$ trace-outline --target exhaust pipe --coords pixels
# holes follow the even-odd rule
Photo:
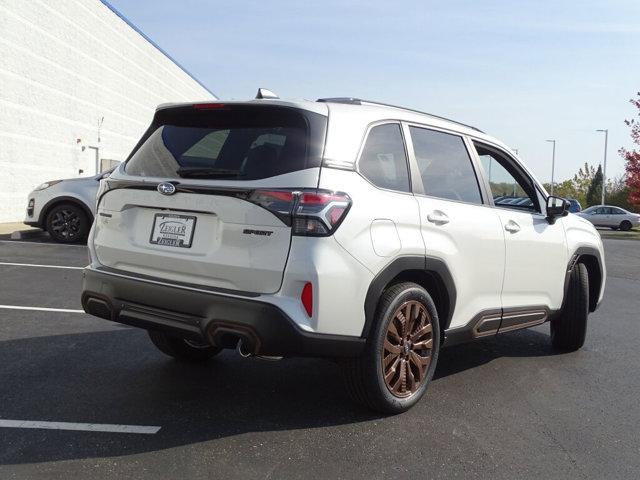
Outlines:
[[[240,338],[237,344],[237,345],[236,349],[240,356],[244,358],[248,358],[254,356],[254,355],[251,350],[247,347],[246,342],[241,338]]]
[[[239,339],[236,349],[240,356],[244,358],[255,358],[267,361],[278,361],[284,358],[281,356],[271,356],[257,355],[251,352],[246,343],[243,339]]]
[[[211,344],[224,348],[235,348],[243,358],[255,356],[260,350],[261,343],[259,338],[253,329],[248,326],[234,324],[230,324],[225,322],[214,322],[208,327],[207,335]]]

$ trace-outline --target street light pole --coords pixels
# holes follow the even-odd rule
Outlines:
[[[605,133],[604,153],[603,168],[603,182],[602,186],[601,205],[605,204],[606,179],[606,167],[607,157],[608,135],[608,129],[598,129],[597,132],[601,132]]]
[[[553,195],[554,191],[554,180],[555,160],[556,142],[555,138],[551,140],[545,140],[553,144],[552,157],[552,161],[551,180],[551,189],[550,194]]]

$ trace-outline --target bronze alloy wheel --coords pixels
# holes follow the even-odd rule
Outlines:
[[[404,303],[397,309],[389,323],[382,348],[382,367],[384,379],[387,387],[394,396],[402,398],[408,397],[417,391],[425,380],[432,357],[433,346],[432,325],[432,320],[425,306],[420,301],[409,301]]]

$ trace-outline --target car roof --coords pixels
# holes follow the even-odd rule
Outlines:
[[[202,104],[216,104],[220,103],[234,105],[273,105],[303,109],[324,115],[331,113],[342,114],[349,116],[366,116],[371,123],[382,120],[400,120],[428,125],[484,138],[492,143],[502,144],[506,148],[511,149],[496,139],[486,134],[478,128],[473,126],[437,115],[405,107],[388,104],[380,102],[349,97],[338,97],[334,98],[321,98],[316,101],[304,100],[290,100],[266,98],[241,101],[235,100],[228,101],[218,100],[209,100],[198,102],[165,103],[158,106],[156,110]]]
[[[377,122],[394,121],[401,121],[418,126],[429,127],[454,134],[465,135],[507,151],[510,155],[520,159],[506,144],[474,127],[436,115],[407,108],[355,99],[353,103],[341,100],[323,99],[321,103],[328,105],[330,117],[325,152],[325,164],[332,166],[348,168],[354,164],[357,158],[364,134],[369,127]],[[527,168],[523,166],[529,173],[533,175]]]
[[[209,100],[200,102],[166,103],[158,106],[156,110],[200,104],[269,105],[302,109],[329,117],[326,146],[324,154],[324,164],[330,166],[352,168],[356,161],[365,132],[373,123],[388,121],[400,121],[443,130],[452,133],[465,135],[505,150],[512,156],[518,159],[520,164],[531,176],[536,177],[532,173],[509,146],[475,127],[437,115],[394,105],[350,97],[322,98],[316,101],[306,100],[286,100],[278,98],[265,98],[240,101]]]

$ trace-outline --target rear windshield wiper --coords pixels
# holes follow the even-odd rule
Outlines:
[[[176,172],[181,178],[213,178],[236,177],[244,176],[240,170],[236,170],[208,167],[180,167]]]

